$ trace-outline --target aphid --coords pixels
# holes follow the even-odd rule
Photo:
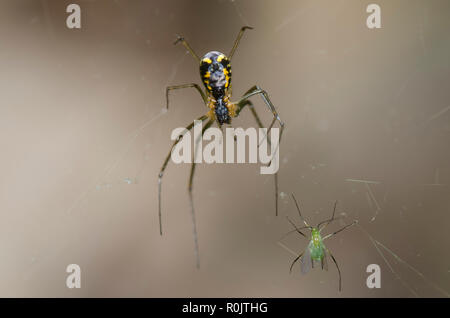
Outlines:
[[[301,214],[299,206],[293,194],[291,195],[294,201],[301,220],[306,226],[298,228],[287,216],[288,220],[295,229],[287,233],[297,232],[297,233],[310,240],[307,248],[294,259],[290,267],[290,273],[294,265],[300,259],[301,272],[304,274],[308,273],[315,264],[319,264],[322,270],[328,270],[327,255],[331,257],[337,268],[339,277],[339,291],[341,291],[341,273],[339,267],[335,258],[328,248],[325,246],[324,241],[327,239],[357,223],[356,220],[340,229],[323,237],[321,233],[329,223],[340,218],[335,218],[335,213],[337,204],[336,200],[333,211],[332,218],[321,222],[315,227],[310,226],[305,220]],[[304,229],[309,229],[311,232],[310,238],[300,231]]]
[[[207,113],[196,120],[207,121],[203,128],[201,135],[195,142],[200,142],[204,132],[208,128],[216,122],[220,128],[225,124],[231,124],[231,119],[238,116],[247,104],[259,127],[263,129],[263,125],[249,98],[255,95],[260,95],[263,101],[273,115],[273,119],[268,129],[269,132],[277,120],[280,126],[279,140],[281,140],[284,124],[280,118],[266,91],[256,85],[252,87],[242,96],[238,102],[231,102],[232,87],[231,82],[232,73],[231,68],[231,60],[246,29],[253,29],[245,25],[240,31],[228,56],[220,52],[215,51],[211,51],[207,53],[201,58],[195,53],[188,43],[183,37],[179,36],[174,44],[181,43],[189,52],[199,64],[200,76],[205,90],[203,91],[198,84],[194,83],[172,86],[167,87],[166,92],[167,110],[169,103],[169,91],[184,88],[195,88],[201,96],[204,103],[209,109]],[[193,187],[193,180],[195,169],[195,163],[193,159],[189,180],[188,189],[191,211],[197,267],[199,267],[199,253],[196,224],[192,193]],[[163,174],[171,156],[171,151],[182,138],[185,133],[194,127],[194,123],[190,123],[186,128],[183,134],[179,136],[172,146],[163,164],[158,177],[158,189],[160,233],[162,236],[161,205],[161,190]],[[278,190],[277,175],[275,172],[275,198],[276,216],[278,213]],[[267,136],[269,144],[271,140]]]

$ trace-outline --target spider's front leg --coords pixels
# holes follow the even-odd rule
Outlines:
[[[183,36],[179,35],[177,35],[177,39],[174,43],[174,45],[175,45],[181,42],[182,44],[194,58],[195,60],[196,58],[197,62],[200,62],[200,58],[198,56],[188,43]]]
[[[168,86],[166,89],[166,108],[168,111],[169,105],[169,91],[177,89],[190,88],[194,88],[198,91],[201,96],[203,101],[206,103],[207,98],[205,94],[202,90],[198,84],[194,83],[190,83],[188,84],[176,85],[172,86]]]
[[[243,108],[248,105],[257,123],[260,128],[264,128],[264,127],[254,107],[252,102],[247,99],[255,95],[260,95],[264,102],[271,112],[273,116],[273,119],[268,129],[269,132],[272,127],[277,120],[280,126],[280,131],[278,147],[281,139],[285,124],[281,119],[277,112],[266,91],[255,85],[247,91],[238,103],[236,103],[236,117],[238,116]],[[276,216],[278,216],[278,172],[274,174],[275,190],[275,198],[276,212]],[[266,135],[269,145],[270,143],[270,136]]]

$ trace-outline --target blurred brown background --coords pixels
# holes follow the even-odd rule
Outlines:
[[[450,1],[299,1],[76,1],[82,9],[82,30],[70,30],[65,25],[67,5],[75,1],[3,0],[0,4],[0,143],[2,151],[0,158],[0,296],[120,297],[338,297],[374,297],[447,296],[450,289],[450,186]],[[157,173],[171,145],[170,134],[173,128],[184,126],[206,111],[197,93],[191,89],[171,93],[171,110],[164,115],[165,86],[199,81],[197,64],[181,46],[172,46],[177,33],[183,34],[200,56],[211,49],[228,52],[240,27],[247,24],[256,28],[246,33],[233,60],[233,85],[234,101],[256,82],[268,91],[287,127],[280,148],[280,217],[274,217],[273,176],[259,175],[259,165],[198,165],[194,186],[202,269],[195,268],[187,186],[189,166],[170,164],[165,176],[163,194],[164,237],[159,236],[157,210]],[[291,228],[284,216],[288,215],[300,224],[289,193],[296,193],[307,219],[314,224],[330,217],[334,200],[339,200],[338,213],[346,212],[346,223],[357,218],[362,227],[426,277],[426,281],[391,255],[385,254],[396,274],[392,273],[368,238],[356,226],[325,242],[341,264],[343,291],[338,293],[338,275],[331,261],[328,273],[315,269],[304,277],[297,266],[291,276],[288,269],[294,256],[276,243]],[[67,264],[78,263],[82,270],[82,288],[74,291],[65,286]],[[381,5],[382,29],[370,30],[366,27],[366,6],[373,2]],[[381,289],[373,290],[366,288],[366,265],[374,263],[382,266]],[[303,250],[308,242],[295,234],[282,242],[297,253]],[[234,123],[234,127],[255,125],[248,109]],[[272,119],[259,98],[254,99],[266,124]],[[347,179],[376,181],[370,186]],[[327,230],[338,229],[343,223],[337,222]],[[436,283],[447,295],[428,283]]]

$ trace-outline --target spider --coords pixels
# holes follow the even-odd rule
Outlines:
[[[337,204],[336,200],[333,211],[332,218],[321,222],[315,227],[310,226],[305,220],[301,214],[299,206],[293,194],[291,194],[294,201],[301,220],[306,226],[299,228],[287,217],[288,220],[295,229],[287,233],[286,235],[291,233],[296,232],[308,239],[308,237],[300,230],[305,229],[309,229],[311,232],[308,245],[304,252],[300,253],[293,261],[290,267],[290,274],[295,263],[300,259],[301,267],[301,272],[304,274],[308,273],[310,269],[314,267],[314,263],[316,262],[320,263],[322,270],[328,270],[327,259],[327,254],[329,254],[335,264],[338,271],[339,279],[339,291],[341,291],[341,273],[337,262],[335,258],[328,248],[324,245],[323,241],[334,236],[336,234],[356,224],[356,220],[340,229],[323,237],[321,235],[322,230],[324,230],[328,224],[340,218],[335,218],[335,213]]]
[[[207,113],[196,120],[207,121],[202,130],[201,136],[196,141],[197,144],[203,135],[204,131],[216,122],[220,128],[225,124],[231,124],[232,118],[237,117],[245,106],[249,107],[259,127],[262,129],[263,125],[249,98],[259,94],[274,117],[268,130],[272,128],[276,121],[278,121],[280,128],[279,140],[281,140],[284,124],[280,118],[266,91],[256,85],[252,87],[242,96],[238,102],[230,102],[232,92],[231,79],[232,74],[230,62],[239,44],[241,38],[246,30],[254,28],[247,26],[243,26],[240,30],[235,40],[232,48],[228,56],[220,52],[215,51],[211,51],[207,53],[201,58],[197,55],[188,43],[182,36],[178,35],[174,45],[181,43],[199,64],[200,76],[204,86],[204,92],[197,83],[193,83],[166,87],[166,108],[168,111],[169,103],[169,92],[172,90],[186,88],[195,88],[200,95],[204,103],[209,109]],[[188,189],[193,229],[196,261],[197,269],[200,266],[198,241],[192,191],[193,189],[193,181],[195,170],[195,163],[193,159],[188,185]],[[175,140],[163,164],[158,177],[158,208],[160,231],[162,236],[161,191],[163,175],[171,156],[171,153],[176,144],[180,141],[186,132],[193,128],[194,123],[190,123],[186,128],[182,134]],[[276,215],[278,215],[278,185],[277,174],[274,174],[275,180],[275,195]],[[269,144],[271,139],[266,135]]]

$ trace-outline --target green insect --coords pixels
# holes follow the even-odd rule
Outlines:
[[[302,220],[305,225],[304,227],[298,227],[287,217],[288,220],[295,229],[287,233],[297,232],[304,237],[309,238],[300,230],[308,229],[311,231],[311,235],[309,239],[309,243],[305,251],[299,254],[293,261],[290,267],[290,273],[294,265],[300,259],[301,272],[305,274],[309,272],[311,268],[314,268],[314,264],[316,263],[320,264],[322,270],[328,270],[327,255],[331,257],[337,268],[339,276],[339,291],[341,291],[341,273],[339,267],[335,258],[328,248],[325,246],[324,241],[327,239],[357,223],[356,220],[340,229],[332,233],[322,237],[321,233],[329,223],[340,218],[335,218],[335,214],[337,202],[335,202],[333,211],[332,218],[321,222],[315,227],[310,226],[305,220],[302,215],[298,204],[293,194],[291,195],[294,201],[301,220]]]

